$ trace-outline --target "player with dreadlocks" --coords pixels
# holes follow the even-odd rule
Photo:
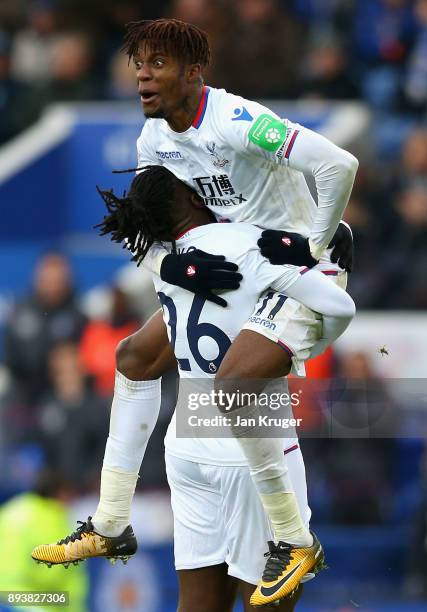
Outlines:
[[[358,163],[353,156],[312,131],[279,117],[262,105],[204,84],[203,69],[209,61],[210,53],[206,35],[194,26],[175,20],[139,21],[128,26],[124,49],[135,68],[141,102],[147,119],[137,143],[138,167],[161,164],[194,189],[218,219],[252,223],[265,229],[259,240],[260,251],[273,265],[290,264],[297,266],[302,274],[313,267],[326,274],[339,285],[346,286],[346,272],[351,269],[352,240],[350,231],[340,220],[349,198]],[[102,471],[100,503],[92,521],[97,531],[112,539],[119,536],[129,525],[130,505],[148,438],[156,420],[160,404],[160,378],[170,365],[167,334],[162,316],[159,312],[138,332],[120,344],[117,353],[117,374],[110,429]],[[307,564],[315,567],[319,546],[301,519],[293,490],[287,479],[287,467],[282,452],[269,440],[260,440],[256,447],[247,450],[246,458],[264,508],[273,526],[275,544],[271,547],[265,575],[251,599],[254,606],[281,599],[293,590],[307,571]],[[322,331],[318,315],[290,298],[273,306],[270,313],[274,326],[266,325],[263,316],[251,316],[229,349],[216,374],[217,381],[269,378],[288,374],[292,367],[302,374],[303,365],[321,336],[325,338],[337,337],[343,329],[324,319]],[[170,252],[159,244],[153,244],[144,260],[148,268],[165,282],[191,291],[225,307],[228,303],[208,283],[207,267],[216,266],[215,289],[238,288],[240,277],[236,269],[224,267],[224,261],[213,259],[205,252]],[[308,189],[303,173],[313,176],[317,192],[317,205]],[[254,315],[273,305],[267,293],[255,307]]]
[[[120,198],[111,191],[98,190],[106,205],[108,213],[98,226],[102,235],[110,235],[112,240],[128,248],[137,266],[142,262],[155,242],[168,242],[170,252],[200,250],[206,247],[212,252],[218,250],[239,264],[244,276],[241,287],[230,299],[229,308],[223,309],[209,303],[206,296],[197,295],[193,301],[193,294],[154,275],[156,289],[166,309],[165,316],[167,322],[172,303],[175,312],[169,351],[170,366],[186,350],[187,338],[196,335],[202,320],[209,321],[209,332],[199,339],[198,349],[202,355],[206,349],[206,342],[217,340],[220,351],[215,363],[219,366],[226,351],[257,302],[260,295],[268,288],[291,295],[300,299],[311,293],[309,306],[326,314],[344,299],[344,305],[349,296],[317,271],[310,271],[302,277],[295,266],[274,266],[261,256],[257,246],[261,230],[250,225],[239,223],[219,224],[200,196],[163,166],[149,166],[134,178],[129,192]],[[249,440],[200,440],[176,438],[173,423],[165,439],[167,469],[175,518],[175,554],[180,586],[180,610],[231,610],[239,578],[246,608],[261,571],[262,552],[271,530],[251,479],[239,443],[246,447],[254,442]],[[307,525],[310,517],[307,499],[303,460],[295,437],[271,442],[290,454],[288,460],[289,479],[295,491],[301,515]],[[115,557],[112,543],[123,546],[120,557],[129,556],[135,543],[129,530],[124,537],[104,539],[110,556]],[[79,538],[100,538],[88,519],[84,531],[78,531],[72,541],[57,545],[57,550],[82,546]],[[208,374],[193,355],[189,368],[180,371],[182,377],[214,378],[214,373]],[[202,474],[207,465],[215,466],[218,488],[207,486]],[[296,588],[295,596],[281,603],[279,610],[292,611],[301,591]],[[219,495],[223,511],[222,522],[212,511]],[[197,320],[191,315],[195,302],[201,311]],[[188,560],[188,549],[181,544],[191,540],[192,558]],[[289,559],[290,551],[286,547],[281,551],[282,561]],[[182,507],[192,508],[192,515],[183,518]],[[194,529],[193,524],[206,524],[206,532]],[[243,494],[245,501],[244,521],[239,499]],[[194,481],[196,458],[200,479]],[[322,552],[317,559],[317,568],[321,567],[323,556]],[[201,488],[204,493],[199,501],[197,492]],[[40,549],[33,553],[36,559],[40,554]],[[331,292],[326,304],[324,296]],[[184,459],[189,454],[192,461]],[[310,285],[310,292],[303,290]],[[206,549],[210,540],[211,550]]]
[[[213,340],[218,343],[219,355],[211,364],[219,365],[228,348],[264,291],[271,288],[283,299],[286,293],[299,299],[309,296],[309,306],[326,314],[351,298],[317,271],[312,270],[302,276],[296,266],[274,266],[261,256],[257,244],[261,230],[245,223],[219,224],[200,196],[162,166],[150,166],[134,179],[128,194],[120,198],[110,191],[99,191],[109,212],[99,226],[101,235],[108,234],[116,242],[126,245],[133,253],[132,259],[139,265],[155,241],[167,241],[169,250],[189,251],[206,248],[211,252],[225,253],[229,259],[238,263],[244,277],[240,288],[230,298],[229,308],[223,309],[208,302],[206,298],[165,282],[153,274],[155,287],[165,308],[164,316],[170,327],[171,363],[173,359],[172,350],[182,365],[181,377],[187,379],[214,378],[214,374],[205,372],[200,357],[188,350],[190,339],[196,337],[201,326],[209,324],[198,341],[199,355],[204,354]],[[180,609],[203,611],[232,609],[238,578],[248,611],[250,597],[262,571],[262,552],[271,532],[261,503],[252,482],[240,444],[244,449],[258,441],[240,439],[202,440],[176,437],[174,418],[165,439],[167,470],[175,519],[175,554],[180,586]],[[311,513],[308,508],[303,459],[295,437],[269,441],[288,454],[289,479],[295,491],[301,515],[307,525]],[[295,597],[281,603],[279,610],[291,611],[300,593],[298,588]],[[281,562],[289,561],[290,551],[285,547],[281,552]],[[323,554],[319,547],[317,570],[322,566]],[[186,367],[182,362],[182,354],[191,356]],[[214,510],[217,506],[220,498],[221,517]],[[173,323],[168,320],[172,308],[174,312]],[[214,470],[207,481],[206,469]],[[195,308],[200,312],[197,318],[193,315]],[[245,513],[240,511],[244,499]]]
[[[173,186],[171,181],[156,182],[155,167],[147,167],[145,172],[137,175],[132,184],[129,194],[119,198],[112,191],[97,190],[105,202],[109,215],[105,216],[103,222],[94,227],[101,228],[100,235],[111,235],[111,240],[120,244],[129,249],[133,254],[132,260],[139,266],[155,241],[170,241],[174,246],[172,214],[173,209],[170,203],[174,199]]]

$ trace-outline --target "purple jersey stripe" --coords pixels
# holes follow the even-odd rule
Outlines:
[[[284,349],[292,358],[294,356],[293,352],[286,344],[279,340],[278,339],[277,343],[280,347]]]
[[[292,136],[288,146],[285,153],[284,157],[287,159],[289,159],[290,154],[292,150],[294,143],[299,132],[297,129]]]

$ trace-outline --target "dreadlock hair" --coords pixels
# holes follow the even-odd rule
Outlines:
[[[198,63],[203,67],[208,65],[210,60],[210,49],[207,34],[196,26],[179,20],[162,18],[155,20],[142,20],[126,24],[126,32],[122,49],[128,56],[130,61],[137,52],[141,41],[168,54],[183,60],[187,63]]]
[[[124,193],[122,198],[116,196],[112,190],[106,191],[96,187],[105,203],[109,214],[103,217],[103,221],[95,226],[101,235],[111,234],[111,240],[118,243],[123,243],[123,248],[128,248],[133,254],[132,260],[140,265],[154,241],[171,241],[175,249],[173,211],[176,182],[175,176],[163,166],[149,166],[139,169],[144,171],[136,175],[131,184],[128,194]]]

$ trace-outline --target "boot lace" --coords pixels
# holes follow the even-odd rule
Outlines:
[[[291,550],[292,552],[292,545],[279,541],[276,546],[274,542],[268,541],[269,551],[264,554],[265,557],[268,557],[262,579],[268,582],[275,580],[282,574],[292,559]]]
[[[88,517],[88,521],[77,521],[77,524],[80,525],[72,534],[61,540],[57,542],[58,545],[63,544],[68,544],[69,542],[73,542],[77,540],[81,540],[84,533],[88,533],[93,532],[93,525],[91,521],[92,517]]]

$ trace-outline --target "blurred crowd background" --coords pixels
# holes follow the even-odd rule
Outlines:
[[[344,217],[353,227],[356,255],[348,289],[360,310],[406,310],[408,318],[427,307],[427,138],[427,0],[122,0],[18,0],[0,3],[0,145],[8,143],[36,121],[48,105],[57,102],[123,101],[136,99],[135,77],[120,49],[124,24],[138,19],[171,16],[194,23],[208,32],[214,56],[205,82],[256,100],[293,100],[358,101],[368,107],[373,118],[352,197]],[[65,536],[72,524],[65,510],[86,497],[96,500],[114,382],[114,352],[118,341],[137,330],[155,308],[155,298],[145,286],[143,305],[132,281],[117,278],[99,293],[84,294],[74,281],[71,266],[63,252],[49,252],[35,262],[31,285],[8,306],[8,316],[1,337],[0,409],[0,542],[4,542],[14,522],[26,537],[18,560],[14,541],[8,554],[15,555],[15,571],[0,557],[0,590],[19,583],[18,576],[37,576],[25,551],[41,541]],[[390,592],[413,599],[427,598],[427,511],[426,492],[427,448],[421,434],[427,433],[422,414],[417,438],[320,440],[311,437],[303,442],[309,482],[310,501],[316,524],[347,528],[346,537],[350,538],[354,528],[382,529],[382,541],[395,537],[382,554],[392,554],[399,576]],[[173,373],[165,379],[161,419],[149,446],[138,491],[167,493],[163,456],[163,437],[175,404],[176,382]],[[341,356],[330,352],[310,367],[310,376],[364,378],[382,399],[388,392],[363,350]],[[75,609],[84,611],[85,571],[80,568],[79,586],[72,585],[80,602]],[[120,609],[139,609],[133,597],[125,590]]]

